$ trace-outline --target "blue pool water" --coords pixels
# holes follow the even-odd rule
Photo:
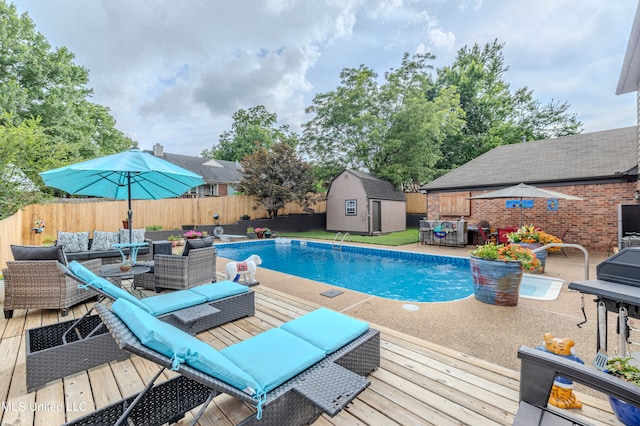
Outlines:
[[[350,246],[343,246],[341,250],[333,249],[331,244],[293,240],[288,244],[276,244],[275,240],[263,240],[254,242],[216,244],[217,256],[237,261],[243,260],[253,254],[259,255],[263,261],[260,267],[386,298],[414,302],[441,302],[463,299],[473,294],[473,287],[468,258],[452,257]]]

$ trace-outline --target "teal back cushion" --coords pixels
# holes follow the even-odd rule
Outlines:
[[[93,279],[97,278],[97,275],[83,265],[76,261],[73,261],[68,264],[68,269],[79,278],[86,283],[90,283]]]
[[[170,325],[161,321],[128,301],[123,299],[118,299],[112,305],[112,310],[127,326],[143,345],[173,360],[173,369],[178,369],[179,364],[186,360],[193,337]]]
[[[182,309],[205,303],[207,300],[202,296],[194,293],[188,290],[180,290],[169,293],[140,299],[140,303],[144,304],[149,310],[152,315],[157,316]]]
[[[316,363],[325,357],[325,352],[297,337],[278,328],[274,328],[223,349],[219,352],[252,376],[264,391],[268,392]]]
[[[111,299],[115,300],[120,298],[125,299],[149,313],[152,311],[143,304],[143,303],[130,293],[105,279],[98,276],[77,261],[72,261],[67,267],[78,277],[89,284],[89,285],[101,290],[105,293],[109,295]]]
[[[111,305],[113,311],[127,326],[143,345],[173,360],[173,368],[177,370],[180,363],[185,363],[228,384],[246,392],[251,395],[260,390],[255,380],[232,362],[223,356],[212,347],[169,324],[163,322],[138,308],[124,299],[119,299]]]
[[[340,348],[365,332],[369,327],[368,323],[337,312],[326,308],[321,308],[283,324],[280,328],[299,337],[304,340],[316,346],[329,354]]]
[[[244,293],[249,291],[247,286],[229,281],[222,281],[214,283],[201,285],[191,288],[189,291],[203,296],[209,301],[217,300],[222,298]]]

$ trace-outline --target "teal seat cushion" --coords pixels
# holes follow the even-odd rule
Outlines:
[[[101,290],[108,295],[114,300],[121,298],[129,301],[147,312],[151,312],[148,307],[141,303],[142,302],[130,293],[107,280],[98,276],[77,261],[73,261],[67,266],[71,271],[89,285]]]
[[[335,351],[364,333],[369,327],[368,323],[326,308],[321,308],[283,324],[280,328],[314,345],[329,354]]]
[[[211,301],[244,293],[249,291],[247,286],[229,281],[221,281],[219,282],[210,284],[206,284],[191,288],[189,291],[201,295],[207,299],[207,301]]]
[[[260,389],[255,380],[244,371],[209,345],[169,324],[161,321],[148,313],[143,311],[127,301],[119,298],[112,306],[112,310],[127,326],[143,345],[173,360],[173,370],[179,370],[180,363],[185,363],[228,384],[253,395]]]
[[[264,391],[268,392],[316,363],[325,357],[324,351],[285,331],[278,328],[274,328],[223,349],[220,352],[256,380],[256,381]]]
[[[157,316],[204,303],[208,301],[203,296],[196,294],[188,290],[180,290],[169,293],[140,299],[140,303],[146,306],[152,315]]]
[[[218,379],[234,387],[243,391],[249,395],[254,396],[263,390],[255,379],[249,375],[246,371],[238,366],[214,348],[195,337],[195,342],[191,344],[189,356],[187,357],[186,364],[202,372]]]

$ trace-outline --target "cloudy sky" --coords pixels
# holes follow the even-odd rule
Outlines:
[[[201,0],[144,0],[14,0],[20,14],[26,12],[53,47],[65,46],[76,55],[76,62],[90,70],[90,86],[94,91],[93,101],[110,108],[120,130],[139,142],[141,149],[150,149],[156,142],[164,145],[167,152],[195,155],[217,143],[220,133],[231,129],[231,115],[239,109],[262,105],[279,116],[279,124],[289,124],[294,131],[307,119],[304,111],[316,94],[336,89],[342,69],[364,64],[380,74],[399,66],[403,53],[430,52],[436,56],[434,67],[452,64],[458,49],[495,40],[504,43],[505,64],[511,68],[504,76],[513,90],[526,85],[543,104],[551,101],[568,102],[588,132],[636,125],[634,94],[614,95],[638,1],[632,0]]]

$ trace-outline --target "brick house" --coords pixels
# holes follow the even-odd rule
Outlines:
[[[470,200],[469,197],[520,183],[524,183],[583,198],[583,201],[558,200],[557,209],[543,199],[533,199],[533,207],[524,210],[524,223],[534,225],[549,233],[560,236],[568,229],[564,242],[580,244],[589,250],[607,251],[618,242],[618,204],[636,204],[635,194],[638,183],[638,147],[637,126],[625,128],[501,146],[490,151],[420,188],[427,194],[427,214],[430,219],[450,219],[463,216],[472,224],[486,219],[493,228],[518,225],[520,212],[519,208],[508,208],[505,199],[482,199]]]

